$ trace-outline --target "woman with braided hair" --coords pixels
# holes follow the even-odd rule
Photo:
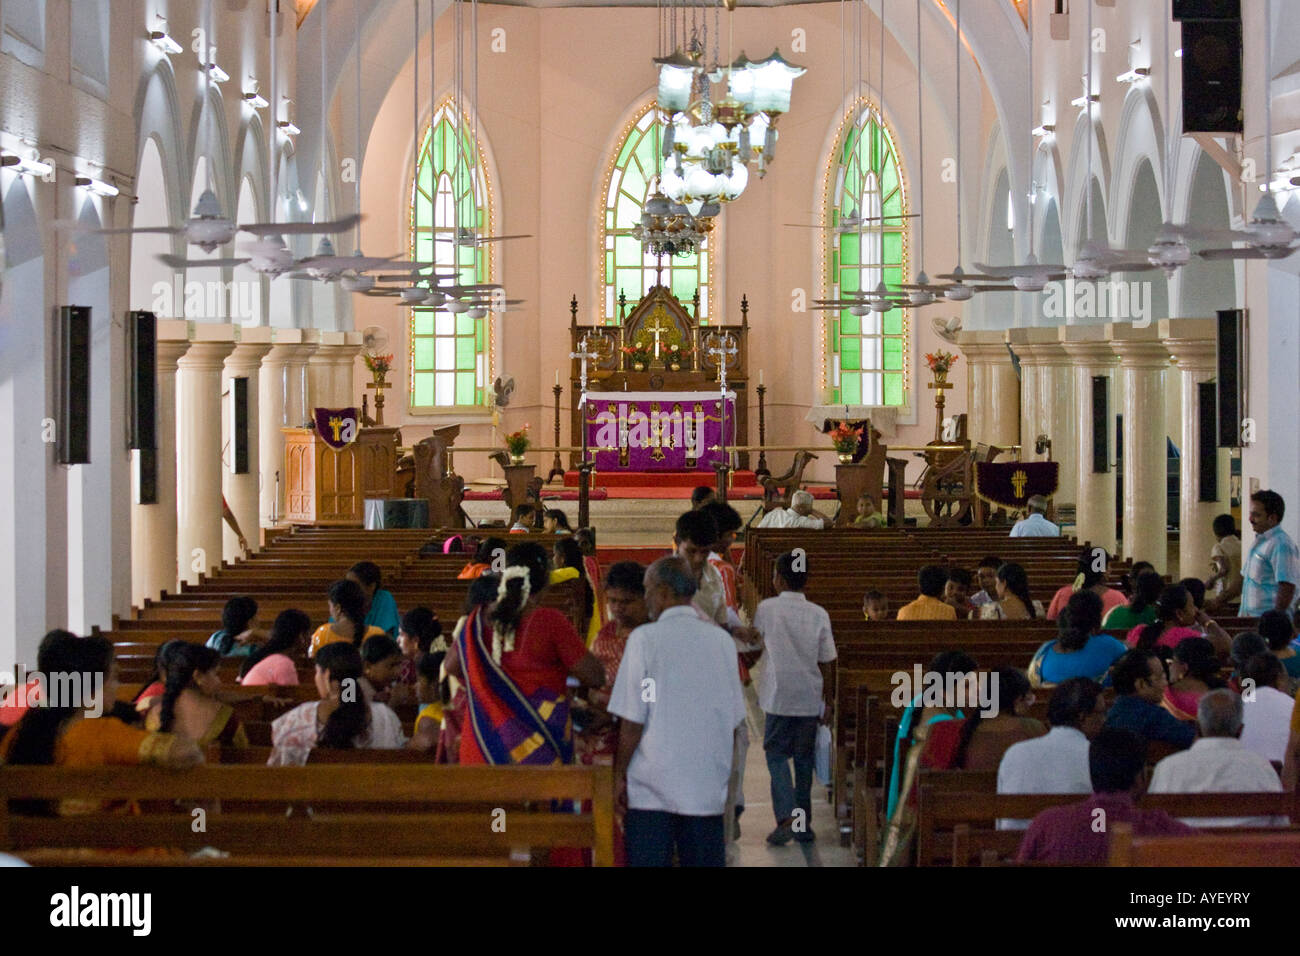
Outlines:
[[[217,744],[242,748],[248,746],[248,740],[241,724],[231,707],[216,698],[222,684],[217,672],[222,656],[212,648],[186,642],[171,651],[165,659],[163,694],[156,698],[146,718],[146,729],[153,732],[178,733],[197,742],[200,747]]]
[[[587,648],[571,622],[557,610],[540,606],[539,599],[549,580],[550,557],[546,548],[528,541],[510,549],[494,602],[473,608],[443,661],[447,674],[464,682],[467,699],[465,727],[460,743],[459,761],[463,764],[517,764],[548,765],[572,762],[573,748],[566,683],[571,675],[583,686],[598,687],[604,685],[604,669]]]

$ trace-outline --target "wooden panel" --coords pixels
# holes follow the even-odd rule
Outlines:
[[[283,432],[285,443],[285,519],[292,522],[314,522],[316,518],[316,482],[314,449],[315,437],[311,431],[299,428],[284,428]]]

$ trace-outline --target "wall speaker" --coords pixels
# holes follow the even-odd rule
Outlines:
[[[91,308],[82,306],[61,306],[58,315],[59,367],[56,426],[57,430],[56,454],[59,464],[86,464],[90,462],[89,445],[90,377],[90,330]]]
[[[1110,469],[1110,461],[1108,436],[1109,411],[1108,406],[1109,376],[1092,376],[1092,410],[1093,460],[1092,469],[1093,473],[1108,473]]]
[[[1242,310],[1220,310],[1217,314],[1217,379],[1218,434],[1217,447],[1239,447],[1242,427],[1241,412],[1243,397],[1241,391],[1241,343],[1244,314]]]
[[[128,314],[127,332],[128,346],[128,388],[129,448],[135,450],[156,448],[157,425],[156,398],[157,369],[156,362],[156,316],[150,311],[133,311]]]
[[[232,474],[247,474],[249,470],[249,379],[244,376],[230,379]]]
[[[1244,133],[1242,106],[1242,29],[1240,20],[1188,20],[1182,24],[1183,132]]]
[[[1197,383],[1197,422],[1200,452],[1198,466],[1200,491],[1198,501],[1211,502],[1218,500],[1217,482],[1218,478],[1217,429],[1217,385],[1213,382]]]
[[[1193,20],[1240,20],[1240,0],[1172,0],[1172,19],[1176,21]]]

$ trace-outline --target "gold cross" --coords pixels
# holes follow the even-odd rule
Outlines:
[[[1025,486],[1028,480],[1027,474],[1022,470],[1018,470],[1012,473],[1011,480],[1014,493],[1017,498],[1022,498]]]
[[[343,422],[342,418],[338,416],[329,418],[328,423],[333,432],[333,440],[338,443],[341,440],[340,433]]]

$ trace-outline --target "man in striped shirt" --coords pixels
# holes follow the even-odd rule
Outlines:
[[[1242,568],[1242,596],[1239,614],[1243,617],[1258,617],[1270,609],[1288,612],[1296,595],[1296,585],[1300,580],[1300,551],[1295,542],[1280,526],[1285,507],[1282,497],[1272,490],[1260,490],[1251,495],[1249,519],[1256,536]]]

